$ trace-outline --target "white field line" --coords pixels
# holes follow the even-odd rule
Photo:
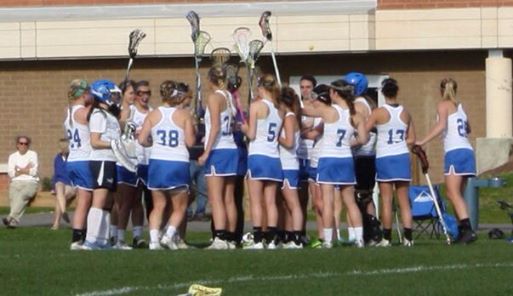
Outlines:
[[[200,280],[173,284],[173,285],[142,286],[124,287],[120,288],[75,294],[75,296],[103,296],[120,295],[138,291],[165,290],[175,291],[175,290],[188,288],[191,284],[214,285],[225,283],[251,282],[256,281],[262,282],[269,281],[294,280],[298,280],[310,278],[326,278],[342,276],[366,276],[409,273],[424,272],[439,270],[443,271],[448,270],[473,269],[484,268],[513,268],[513,262],[510,263],[478,264],[461,264],[434,266],[417,266],[401,268],[369,270],[368,271],[358,270],[354,270],[349,272],[343,273],[321,272],[308,274],[295,274],[279,276],[257,276],[251,275],[232,277],[224,279]]]

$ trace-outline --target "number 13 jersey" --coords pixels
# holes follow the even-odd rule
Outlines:
[[[402,105],[394,106],[386,104],[382,106],[389,113],[390,117],[389,121],[385,124],[377,125],[378,139],[377,137],[376,156],[378,158],[388,156],[404,154],[409,152],[406,141],[408,124],[404,123],[400,116],[404,109]]]

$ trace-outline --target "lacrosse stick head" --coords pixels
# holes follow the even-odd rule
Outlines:
[[[264,11],[261,16],[260,18],[259,25],[261,29],[262,33],[262,34],[266,40],[271,41],[272,41],[272,33],[270,27],[269,20],[271,16],[272,15],[270,11]]]
[[[421,167],[424,174],[428,174],[427,173],[429,169],[429,163],[425,152],[421,146],[419,145],[414,145],[412,148],[412,152],[418,157],[421,163]]]
[[[193,42],[197,42],[196,41],[200,33],[200,20],[198,14],[194,11],[190,10],[186,16],[186,17],[189,22],[191,26],[191,38]]]
[[[231,64],[225,64],[224,68],[225,68],[226,73],[226,77],[228,84],[228,90],[231,92],[236,91],[240,86],[242,82],[242,78],[238,75],[239,71],[239,67],[237,65]]]
[[[233,35],[234,36],[232,36],[235,42],[235,47],[240,57],[242,62],[246,62],[248,58],[249,54],[249,43],[251,35],[251,32],[249,28],[245,27],[239,27],[234,30]]]
[[[222,66],[230,59],[231,55],[231,53],[229,49],[225,47],[218,47],[220,48],[215,48],[211,53],[211,58],[213,62],[213,66]]]
[[[134,59],[137,54],[138,46],[141,40],[145,38],[146,34],[139,29],[137,29],[132,31],[129,35],[129,42],[128,51],[130,58]]]
[[[200,31],[198,35],[196,40],[194,42],[195,55],[198,57],[201,57],[204,53],[206,46],[210,41],[211,39],[210,35],[206,32],[204,31]]]
[[[255,39],[249,42],[249,46],[248,65],[252,68],[254,68],[255,63],[259,56],[262,49],[263,49],[264,43],[260,40]]]

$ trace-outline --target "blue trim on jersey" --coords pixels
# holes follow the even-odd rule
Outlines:
[[[249,179],[256,180],[265,180],[281,182],[283,178],[281,163],[280,158],[274,158],[262,155],[249,155],[248,160],[248,175]]]
[[[411,165],[410,156],[409,152],[404,154],[396,155],[376,158],[376,180],[380,182],[411,181]]]
[[[463,148],[459,149],[451,150],[445,153],[444,158],[444,174],[447,175],[453,174],[455,175],[476,176],[476,164],[475,155],[473,150]]]
[[[138,185],[138,179],[137,174],[128,170],[124,167],[119,165],[116,165],[117,175],[117,183],[120,184],[124,184],[133,187],[137,187]]]
[[[84,190],[91,191],[93,190],[93,177],[89,165],[89,161],[73,161],[71,162],[67,162],[66,167],[67,173],[72,185]]]
[[[148,169],[149,165],[139,164],[138,164],[137,168],[137,172],[138,180],[142,182],[144,186],[147,186],[148,184]]]
[[[317,171],[316,182],[320,184],[347,185],[352,185],[356,184],[356,180],[354,170],[354,163],[352,155],[351,157],[338,158],[332,157],[323,157],[319,158],[318,166]]]
[[[284,189],[287,184],[287,188],[292,189],[298,189],[299,185],[299,181],[300,171],[298,170],[284,170],[282,171],[283,175],[283,183],[281,188]]]
[[[149,159],[148,176],[148,189],[153,190],[169,190],[182,187],[188,188],[191,181],[190,176],[189,162],[174,161],[170,161],[154,159]]]
[[[204,172],[205,176],[234,176],[237,174],[239,162],[239,153],[237,149],[213,149],[210,153],[208,158],[204,166]]]

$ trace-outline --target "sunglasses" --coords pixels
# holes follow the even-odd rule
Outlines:
[[[151,91],[138,91],[135,93],[139,96],[141,96],[146,95],[151,96],[152,92],[151,94]]]
[[[19,145],[27,146],[30,144],[27,142],[18,142]]]

